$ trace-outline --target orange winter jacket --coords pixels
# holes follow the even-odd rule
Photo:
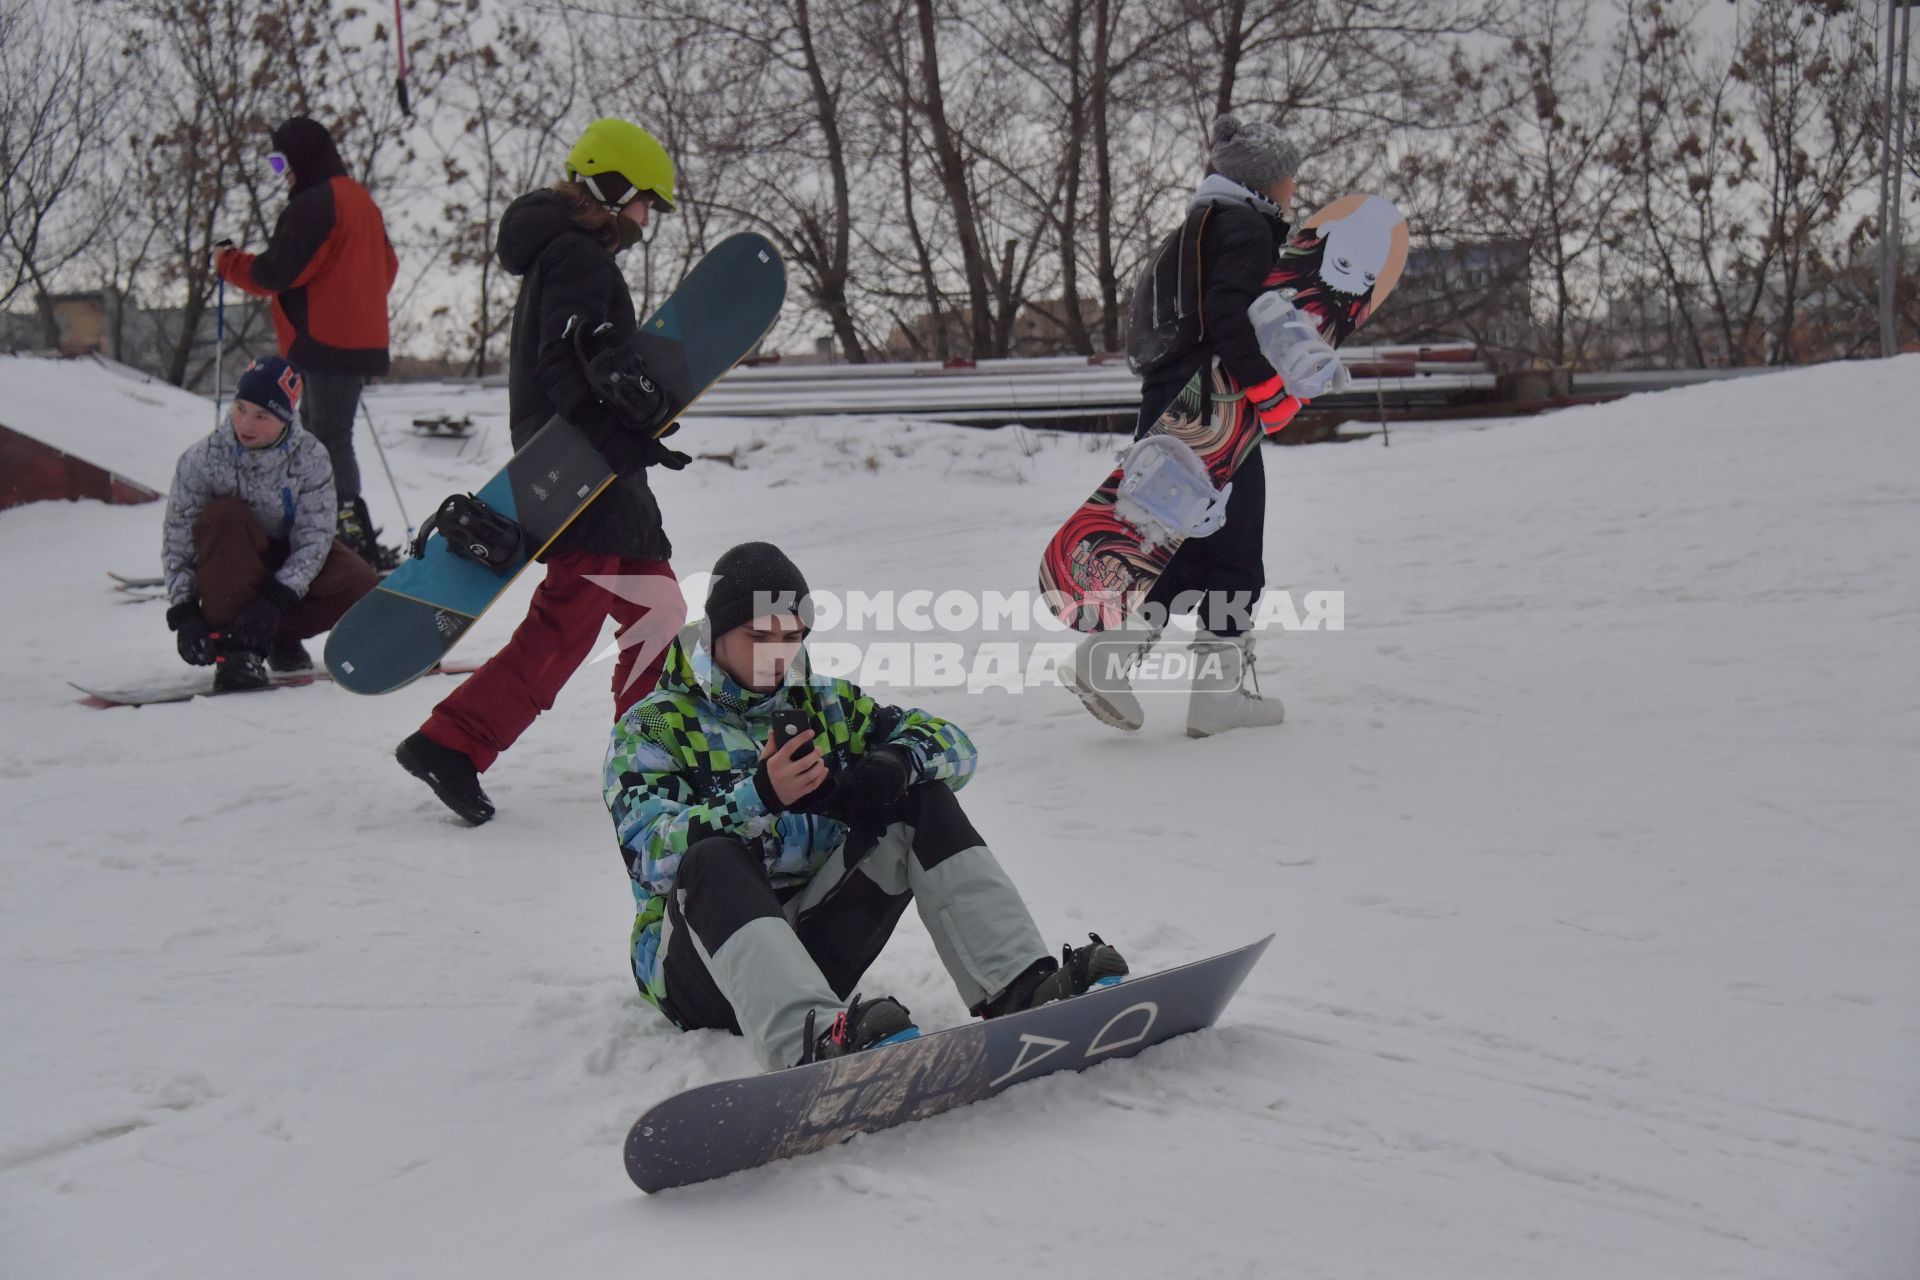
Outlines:
[[[377,376],[389,371],[388,293],[397,274],[397,260],[378,207],[360,183],[337,174],[297,191],[279,218],[267,248],[259,254],[233,252],[220,259],[220,272],[227,280],[252,295],[273,297],[272,311],[280,354],[299,370]]]

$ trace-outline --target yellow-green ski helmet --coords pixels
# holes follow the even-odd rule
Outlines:
[[[567,178],[583,183],[599,202],[617,209],[641,194],[653,208],[666,213],[674,210],[675,166],[663,147],[652,135],[637,125],[619,118],[604,118],[589,124],[567,156]]]

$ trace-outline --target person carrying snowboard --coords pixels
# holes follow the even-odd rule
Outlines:
[[[478,779],[555,699],[568,678],[586,659],[609,616],[627,633],[651,611],[630,597],[647,593],[628,589],[617,593],[592,578],[657,576],[668,581],[673,602],[671,546],[645,475],[646,466],[684,467],[688,459],[653,438],[659,421],[633,421],[631,405],[605,401],[581,351],[590,342],[594,365],[616,366],[638,386],[636,359],[624,347],[638,331],[634,305],[616,256],[638,242],[652,212],[673,210],[675,169],[666,152],[648,132],[622,119],[603,119],[590,124],[567,156],[565,181],[518,198],[503,213],[497,233],[497,254],[505,271],[524,279],[512,319],[509,385],[511,433],[520,449],[557,413],[584,430],[620,475],[567,527],[542,556],[548,570],[508,645],[463,682],[395,752],[400,765],[427,783],[448,807],[472,824],[485,823],[496,812]],[[616,717],[654,687],[665,648],[624,643],[611,680]]]
[[[309,671],[313,661],[300,641],[327,630],[378,581],[372,568],[335,536],[335,491],[327,449],[294,421],[303,386],[299,374],[281,358],[271,357],[252,363],[239,378],[230,417],[208,437],[189,448],[178,461],[166,508],[162,555],[169,608],[165,617],[182,659],[193,665],[216,665],[215,689],[224,692],[261,688],[270,683],[269,672]]]
[[[367,379],[390,371],[387,298],[399,267],[380,210],[364,187],[349,177],[330,132],[315,120],[294,116],[273,131],[269,166],[288,183],[290,197],[263,252],[255,254],[228,246],[214,258],[218,274],[247,293],[270,298],[279,353],[300,371],[306,390],[301,409],[303,427],[324,444],[331,459],[338,503],[336,528],[340,538],[377,569],[391,569],[398,554],[379,545],[364,501],[352,436],[361,393]]]
[[[1293,327],[1283,340],[1290,381],[1277,370],[1249,312],[1287,240],[1300,153],[1278,125],[1223,115],[1212,123],[1206,175],[1191,198],[1183,225],[1164,240],[1136,287],[1129,332],[1130,364],[1144,379],[1135,439],[1145,436],[1191,378],[1218,363],[1244,397],[1237,411],[1256,415],[1264,432],[1280,430],[1292,415],[1289,394],[1303,399],[1343,384],[1337,357],[1309,326]],[[1234,472],[1223,525],[1210,535],[1186,538],[1148,595],[1142,610],[1117,629],[1088,633],[1062,668],[1062,678],[1099,720],[1126,730],[1140,729],[1145,717],[1126,675],[1157,641],[1170,614],[1199,611],[1199,628],[1191,649],[1196,673],[1188,707],[1187,732],[1198,738],[1238,727],[1279,724],[1285,714],[1280,700],[1259,695],[1249,623],[1266,579],[1263,560],[1265,480],[1261,450],[1256,446]]]
[[[864,1000],[855,990],[911,901],[916,905],[944,966],[973,1014],[989,1018],[1082,993],[1126,974],[1125,960],[1097,937],[1057,959],[1048,953],[1028,908],[954,796],[977,767],[976,749],[963,730],[923,711],[882,705],[848,681],[811,674],[803,651],[811,610],[806,580],[790,559],[772,544],[751,541],[732,548],[717,561],[703,619],[670,645],[659,686],[616,723],[604,769],[605,794],[637,906],[630,961],[641,995],[679,1029],[722,1028],[743,1035],[768,1071],[837,1056],[919,1034],[906,1007],[890,996]],[[806,726],[781,742],[776,726]]]

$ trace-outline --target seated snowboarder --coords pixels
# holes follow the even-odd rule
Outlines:
[[[169,607],[166,618],[181,657],[192,665],[216,665],[215,689],[227,692],[258,688],[270,683],[269,673],[310,670],[313,661],[300,641],[327,630],[378,581],[373,569],[336,537],[335,488],[325,446],[295,422],[302,385],[301,376],[277,356],[252,363],[239,378],[230,419],[184,453],[177,464],[164,522],[163,562]]]
[[[972,1013],[988,1018],[1083,993],[1128,972],[1117,950],[1098,939],[1053,958],[1018,892],[962,810],[954,794],[976,768],[976,749],[962,730],[922,711],[880,705],[848,681],[810,674],[803,653],[811,610],[803,574],[777,547],[757,541],[732,548],[716,563],[704,620],[687,628],[668,650],[659,686],[617,721],[604,768],[605,792],[638,907],[630,962],[642,995],[680,1029],[723,1028],[743,1035],[769,1071],[840,1055],[919,1034],[905,1006],[889,996],[865,1001],[853,992],[912,900],[942,961]],[[801,712],[808,727],[775,750],[775,719]]]

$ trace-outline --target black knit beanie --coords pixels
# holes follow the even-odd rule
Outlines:
[[[716,638],[759,617],[782,613],[798,614],[803,627],[811,628],[814,613],[807,583],[799,568],[777,547],[767,542],[746,542],[727,550],[715,563],[705,606],[711,637]]]

